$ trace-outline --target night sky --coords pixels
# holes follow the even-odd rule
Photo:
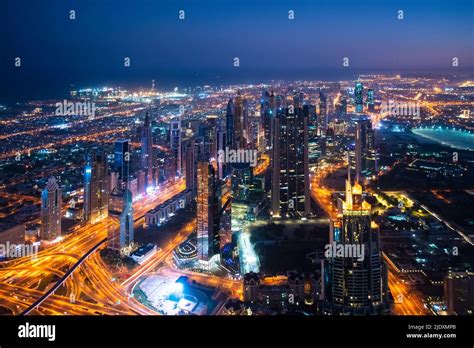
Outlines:
[[[151,79],[155,79],[158,86],[186,86],[198,83],[224,83],[240,80],[257,83],[259,79],[284,78],[324,78],[362,69],[376,71],[383,69],[419,71],[424,70],[450,69],[452,57],[459,57],[459,69],[474,67],[474,0],[345,1],[297,0],[191,0],[187,1],[129,0],[0,0],[0,65],[1,81],[0,100],[30,96],[45,97],[73,84],[84,87],[94,84],[114,83],[129,84],[151,84]],[[350,58],[350,69],[342,69],[342,57]],[[22,68],[14,68],[14,57],[22,57]],[[131,68],[123,67],[123,57],[131,57]],[[240,68],[233,68],[233,57],[240,57]],[[288,10],[295,10],[295,20],[288,20]],[[404,20],[397,20],[397,10],[404,10]],[[76,10],[76,20],[69,20],[70,9]],[[179,9],[185,10],[185,20],[178,20]]]

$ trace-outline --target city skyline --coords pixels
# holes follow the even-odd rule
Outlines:
[[[8,1],[2,4],[0,26],[5,27],[6,40],[0,40],[0,315],[10,336],[9,321],[16,320],[13,333],[21,343],[37,336],[38,323],[49,323],[49,342],[73,337],[68,330],[96,332],[115,315],[115,335],[100,335],[96,342],[141,341],[140,335],[160,342],[163,335],[195,344],[210,337],[219,342],[237,333],[235,342],[248,340],[247,333],[260,331],[260,339],[273,343],[275,337],[288,336],[281,327],[291,316],[297,335],[314,341],[313,328],[333,334],[334,325],[345,329],[336,339],[346,342],[437,342],[454,346],[467,338],[467,317],[474,318],[474,56],[473,1],[358,1],[197,1],[51,0],[46,7],[40,0]],[[265,335],[256,323],[272,318],[275,334]],[[168,316],[189,316],[193,323],[184,325]],[[239,316],[247,329],[222,317]],[[183,337],[168,329],[171,324],[184,332]],[[142,323],[150,319],[154,329]]]

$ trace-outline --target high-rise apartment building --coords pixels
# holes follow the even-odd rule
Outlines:
[[[197,164],[197,259],[206,267],[213,256],[219,254],[220,247],[219,234],[219,226],[218,211],[219,207],[218,184],[216,170],[212,164],[208,162],[200,161]]]
[[[308,120],[310,112],[310,106],[296,107],[294,105],[298,105],[299,98],[295,99],[294,104],[290,105],[286,108],[279,108],[276,116],[274,120],[274,133],[272,167],[272,214],[274,218],[301,218],[310,215],[309,176],[308,139]]]
[[[53,240],[61,236],[62,196],[62,191],[54,177],[50,177],[41,195],[41,219],[40,238],[44,240]]]
[[[87,223],[95,223],[105,218],[108,214],[109,187],[108,178],[108,168],[106,156],[103,152],[94,152],[88,156],[84,170],[84,211],[83,220]]]
[[[141,142],[140,165],[140,169],[144,172],[145,176],[145,193],[151,189],[155,186],[154,169],[153,167],[154,163],[153,142],[151,122],[150,117],[148,111],[145,116],[144,124],[143,124],[141,132]]]

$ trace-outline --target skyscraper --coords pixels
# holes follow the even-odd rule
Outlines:
[[[134,241],[134,224],[133,213],[134,213],[132,201],[132,193],[127,187],[124,192],[123,201],[123,208],[120,217],[120,249],[128,247],[132,245]]]
[[[229,99],[226,109],[226,140],[227,138],[226,144],[229,148],[233,148],[234,144],[235,135],[234,132],[234,112],[235,114],[234,105],[232,99]]]
[[[99,153],[95,152],[88,156],[84,170],[84,213],[83,220],[87,223],[96,223],[108,215],[108,196],[109,192],[108,183],[108,173],[107,162],[105,154],[101,152]]]
[[[247,144],[247,134],[248,118],[248,114],[246,106],[239,90],[235,99],[233,123],[234,139],[233,143],[234,147],[238,149],[245,148]]]
[[[190,190],[193,198],[196,196],[197,188],[197,154],[196,143],[194,139],[188,139],[183,142],[184,155],[185,175],[186,189]]]
[[[284,130],[280,125],[280,120],[284,117],[285,109],[279,107],[273,121],[273,127],[274,131],[273,135],[272,160],[271,162],[272,166],[272,179],[271,202],[271,210],[273,218],[281,217],[283,212],[281,210],[282,205],[286,211],[288,191],[287,176],[285,170],[281,168],[281,163],[287,163],[287,148],[280,138],[280,134],[286,132],[286,125]]]
[[[356,122],[355,145],[355,164],[356,182],[361,183],[362,174],[372,174],[375,170],[375,160],[376,162],[374,131],[373,131],[370,119],[366,118],[361,118]]]
[[[327,126],[328,126],[327,121],[327,99],[325,95],[323,94],[321,90],[319,92],[319,106],[318,123],[319,133],[320,135],[325,134]]]
[[[315,105],[307,104],[303,107],[307,108],[306,112],[308,113],[308,154],[309,168],[314,167],[318,165],[318,161],[322,154],[322,148],[320,144],[322,140],[318,133],[317,114],[317,110]]]
[[[249,103],[247,99],[243,99],[242,104],[243,107],[242,112],[242,117],[243,137],[244,139],[242,145],[239,147],[242,148],[247,147],[250,142],[253,141],[250,134],[251,134],[250,127],[250,118],[249,111],[250,113]]]
[[[208,145],[209,153],[209,158],[217,158],[218,145],[218,133],[223,131],[219,127],[219,123],[220,119],[215,115],[208,115],[206,118],[206,123],[207,125],[205,133],[205,140]]]
[[[375,110],[374,97],[374,93],[373,89],[368,89],[367,92],[367,108],[369,112],[374,112]]]
[[[250,186],[252,185],[253,177],[253,167],[243,167],[241,168],[236,166],[231,168],[231,181],[232,193],[233,199],[237,201],[246,202],[249,200],[250,190]]]
[[[226,244],[231,243],[232,239],[231,221],[232,205],[232,196],[231,177],[227,175],[221,182],[221,195],[220,201],[221,205],[219,208],[221,214],[219,219],[220,221],[220,229],[219,236],[220,250],[222,250]]]
[[[119,174],[118,180],[120,188],[123,188],[128,186],[130,172],[129,167],[130,169],[131,155],[129,149],[129,139],[120,139],[115,141],[114,160],[114,168]]]
[[[213,256],[219,253],[220,243],[219,239],[218,202],[216,172],[214,167],[210,162],[199,161],[197,165],[197,176],[198,180],[197,185],[197,259],[206,266]]]
[[[218,119],[216,127],[216,151],[217,149],[216,155],[221,151],[225,151],[227,146],[226,141],[227,141],[226,126],[224,119]],[[218,177],[221,181],[227,174],[229,167],[224,161],[218,161],[217,166],[218,164]]]
[[[336,105],[336,113],[338,117],[343,117],[347,115],[347,100],[345,96],[343,96],[345,95],[341,96]]]
[[[174,160],[175,171],[176,171],[175,175],[180,177],[182,173],[181,150],[181,121],[178,119],[173,119],[170,124],[170,145]]]
[[[87,155],[86,163],[84,167],[84,191],[83,220],[85,223],[89,223],[91,218],[91,204],[92,194],[91,190],[92,172],[92,159]]]
[[[137,180],[137,193],[138,195],[143,196],[146,194],[146,181],[145,172],[142,170],[138,170],[136,174]]]
[[[379,240],[378,227],[371,222],[371,206],[365,200],[361,185],[356,182],[352,187],[349,175],[347,180],[344,199],[338,198],[339,216],[337,220],[331,221],[329,247],[334,245],[344,252],[326,255],[327,259],[322,261],[322,296],[321,309],[324,314],[345,315],[379,315],[390,314],[390,309],[386,271],[386,266],[381,256]]]
[[[133,207],[132,200],[132,191],[128,188],[121,189],[117,187],[112,192],[110,196],[109,215],[111,223],[108,229],[108,247],[112,249],[119,250],[122,252],[126,250],[134,241]]]
[[[143,124],[141,132],[141,142],[140,165],[140,169],[144,172],[145,176],[145,192],[154,186],[155,184],[153,168],[154,157],[153,154],[153,141],[151,125],[149,114],[148,111],[145,116],[144,124]]]
[[[268,149],[272,149],[273,145],[273,135],[274,119],[276,115],[277,111],[277,107],[276,105],[277,103],[275,95],[273,90],[272,89],[269,99],[269,108],[268,112],[269,114],[269,118],[268,122],[270,123],[269,125],[268,138],[266,133],[266,135],[265,135],[267,143],[267,147]]]
[[[315,105],[307,104],[308,108],[308,115],[309,113],[308,120],[308,126],[309,142],[316,142],[318,135],[318,134],[317,113]]]
[[[299,218],[304,217],[310,214],[309,179],[308,144],[308,119],[310,112],[310,106],[300,107],[296,108],[293,104],[286,108],[279,108],[276,116],[274,120],[274,132],[272,168],[272,211],[273,217],[280,218]]]
[[[363,112],[363,84],[360,82],[356,82],[355,86],[354,95],[355,105],[355,109],[356,113],[360,113]]]
[[[265,90],[262,94],[260,102],[260,122],[263,127],[264,133],[264,139],[263,139],[265,148],[270,148],[271,138],[271,129],[272,115],[270,105],[270,94]]]
[[[41,219],[40,238],[44,240],[53,240],[61,235],[61,225],[62,191],[54,177],[50,177],[45,188],[42,192],[41,199]]]

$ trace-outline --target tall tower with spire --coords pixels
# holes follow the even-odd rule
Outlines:
[[[338,214],[337,219],[331,222],[329,241],[329,247],[339,251],[327,256],[322,263],[322,295],[321,310],[324,314],[343,315],[379,315],[390,314],[390,306],[386,264],[381,257],[378,226],[371,220],[371,206],[365,199],[362,187],[358,182],[351,184],[350,171],[348,169],[348,177],[346,181],[344,198],[338,197]],[[358,255],[353,254],[359,249]]]

